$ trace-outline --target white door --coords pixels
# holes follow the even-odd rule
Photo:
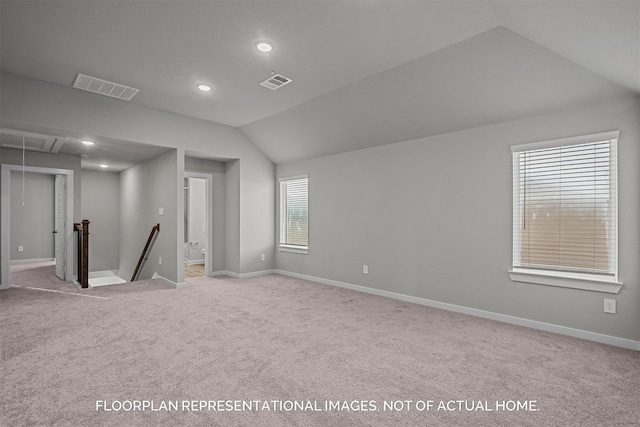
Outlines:
[[[55,205],[54,236],[55,248],[56,274],[60,279],[65,280],[65,264],[66,258],[65,235],[66,237],[65,222],[66,215],[65,208],[66,193],[65,176],[63,175],[56,175],[55,182]]]

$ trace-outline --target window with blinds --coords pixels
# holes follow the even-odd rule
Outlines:
[[[299,177],[284,178],[280,178],[280,248],[298,249],[304,251],[308,249],[308,176],[297,176]]]
[[[518,268],[617,276],[617,147],[618,131],[512,147],[513,157],[513,267]]]

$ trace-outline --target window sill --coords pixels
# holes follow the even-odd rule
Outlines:
[[[598,292],[618,294],[621,289],[623,284],[612,277],[582,273],[559,272],[518,268],[514,268],[508,271],[511,280],[517,282],[522,282],[586,290]]]
[[[307,247],[298,246],[280,245],[279,247],[279,251],[284,252],[303,254],[308,254],[309,252],[309,248]]]

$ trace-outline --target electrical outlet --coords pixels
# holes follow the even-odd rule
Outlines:
[[[363,265],[363,274],[368,274],[368,265]]]
[[[261,254],[261,261],[265,261],[266,257],[265,258],[265,254]]]
[[[605,297],[604,302],[604,312],[607,313],[615,314],[616,312],[616,300],[614,299],[606,299]]]
[[[161,207],[159,209],[159,216],[163,216],[164,214],[164,209],[165,208]]]
[[[159,265],[162,265],[162,257],[159,257],[158,262]]]
[[[22,246],[18,246],[17,248],[17,252],[22,252],[24,251],[24,247]]]

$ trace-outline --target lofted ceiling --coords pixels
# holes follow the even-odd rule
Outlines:
[[[380,145],[525,117],[609,98],[640,94],[640,1],[286,1],[4,1],[0,3],[1,34],[0,67],[4,71],[70,87],[78,72],[139,89],[131,102],[236,127],[246,134],[275,164]],[[293,80],[275,92],[258,85],[275,71]],[[274,43],[274,50],[267,54],[255,50],[254,42],[265,39]],[[195,88],[198,83],[210,84],[214,90],[205,94]]]

